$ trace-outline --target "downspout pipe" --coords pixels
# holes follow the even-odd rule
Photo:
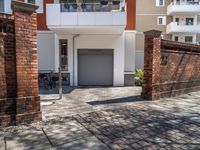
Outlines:
[[[74,69],[75,65],[75,39],[81,35],[79,34],[77,34],[73,36],[73,86],[75,86],[75,76],[74,78],[75,74],[75,67]]]

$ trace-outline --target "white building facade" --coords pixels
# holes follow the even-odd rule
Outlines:
[[[171,16],[171,23],[167,25],[167,34],[168,34],[172,35],[171,39],[177,41],[182,42],[186,42],[190,43],[199,44],[200,42],[200,0],[173,0],[173,1],[167,8],[167,12],[168,16]]]
[[[88,2],[76,1],[76,3],[67,3],[54,0],[54,3],[48,4],[46,6],[46,20],[49,31],[38,31],[39,72],[58,72],[58,68],[61,67],[63,74],[69,74],[70,86],[124,86],[126,81],[126,77],[131,75],[132,81],[134,83],[135,63],[135,31],[126,31],[127,19],[127,13],[125,0],[114,3],[110,1],[106,4],[102,4],[100,0],[93,2]]]

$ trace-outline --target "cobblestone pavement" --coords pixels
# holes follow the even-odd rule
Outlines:
[[[103,142],[110,146],[110,148],[118,150],[119,149],[137,149],[150,149],[154,150],[159,149],[182,149],[193,149],[200,150],[200,92],[196,92],[188,94],[182,95],[178,97],[162,99],[157,101],[140,101],[123,106],[111,108],[103,111],[87,113],[88,114],[80,114],[73,117],[86,128]]]
[[[147,150],[174,150],[200,150],[200,92],[192,93],[173,98],[162,99],[157,101],[142,101],[135,95],[129,93],[132,88],[127,88],[121,91],[122,88],[114,88],[106,89],[79,89],[66,96],[64,100],[56,101],[54,105],[44,105],[42,110],[44,115],[50,115],[41,122],[33,124],[6,128],[0,128],[0,150],[135,150]],[[78,107],[80,107],[81,112],[77,111]],[[65,114],[65,109],[69,109]],[[77,94],[81,92],[82,96]],[[87,107],[90,108],[88,113]],[[66,105],[71,102],[73,104]],[[72,113],[69,113],[71,109]]]
[[[111,106],[116,106],[116,105],[120,106],[133,103],[134,103],[136,99],[137,101],[140,100],[139,96],[141,92],[141,87],[94,87],[90,88],[81,88],[69,89],[70,92],[67,94],[63,94],[63,96],[62,100],[56,100],[58,97],[58,95],[41,95],[42,100],[43,99],[48,99],[42,101],[42,105],[43,119],[48,120],[53,118],[69,116],[76,114],[90,112],[92,111],[105,109],[110,107]],[[49,99],[53,99],[51,101],[47,100]]]
[[[55,120],[53,120],[45,122],[40,122],[29,125],[14,126],[12,127],[4,128],[0,128],[0,150],[110,150],[110,148],[99,140],[93,135],[85,128],[76,121],[71,118],[58,118]]]

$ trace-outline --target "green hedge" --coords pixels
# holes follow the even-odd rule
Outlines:
[[[138,86],[142,86],[144,77],[144,71],[141,69],[137,69],[135,75],[135,85]]]

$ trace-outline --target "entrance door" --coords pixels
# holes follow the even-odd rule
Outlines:
[[[83,49],[79,49],[78,52],[78,82],[79,86],[112,86],[113,84],[113,50],[103,50],[87,49],[89,50]]]

